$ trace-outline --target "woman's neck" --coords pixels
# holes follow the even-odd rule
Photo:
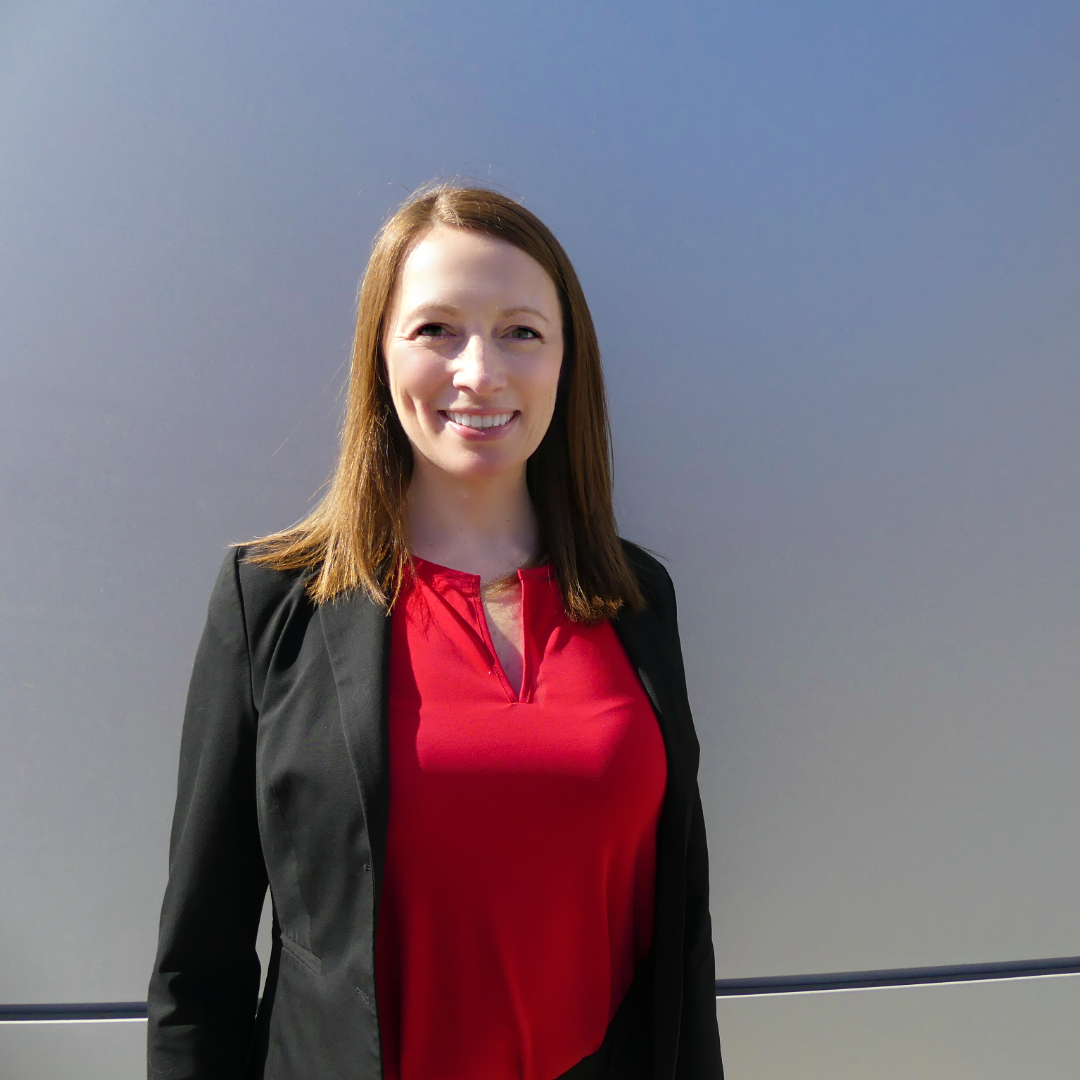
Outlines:
[[[479,575],[483,581],[492,581],[511,573],[535,556],[538,546],[538,530],[535,513],[527,489],[524,466],[513,473],[477,480],[463,480],[451,476],[418,459],[407,495],[407,517],[412,551],[416,556],[441,565]]]

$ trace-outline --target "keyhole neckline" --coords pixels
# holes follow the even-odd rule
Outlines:
[[[435,563],[412,554],[411,558],[417,570],[427,577],[433,579],[439,578],[457,583],[461,587],[467,587],[470,592],[480,595],[482,576]],[[519,567],[516,572],[520,582],[527,579],[546,580],[554,576],[551,564],[546,563],[536,567]]]

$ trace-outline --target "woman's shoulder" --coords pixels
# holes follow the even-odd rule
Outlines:
[[[262,623],[275,612],[284,607],[290,607],[305,599],[311,571],[302,569],[284,570],[273,568],[256,561],[257,550],[250,545],[230,545],[225,554],[210,599],[209,608],[211,618],[231,612],[240,613],[248,625]]]
[[[670,575],[659,559],[647,549],[620,536],[620,540],[625,555],[636,576],[649,605],[664,608],[670,605],[674,606],[675,598],[674,589]]]

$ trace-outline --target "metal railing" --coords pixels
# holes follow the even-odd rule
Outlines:
[[[1021,961],[929,967],[822,973],[818,974],[716,980],[716,997],[759,996],[988,981],[1080,974],[1080,956]],[[101,1003],[59,1003],[0,1005],[0,1023],[123,1020],[145,1019],[148,1014],[146,1002],[105,1002]]]
[[[1020,961],[927,967],[838,972],[816,974],[716,980],[717,997],[750,996],[912,986],[981,981],[993,981],[1080,973],[1080,956]]]

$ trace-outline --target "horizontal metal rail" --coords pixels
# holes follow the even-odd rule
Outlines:
[[[823,973],[819,974],[716,980],[716,997],[756,996],[910,986],[979,981],[994,981],[1080,973],[1080,956],[1035,960],[978,964]],[[148,1014],[146,1002],[105,1002],[101,1003],[59,1003],[0,1005],[0,1022],[38,1022],[145,1019]]]
[[[1034,960],[977,964],[840,972],[802,975],[716,980],[717,997],[766,995],[926,985],[961,982],[990,981],[1080,973],[1080,956]]]
[[[147,1015],[147,1002],[105,1002],[101,1003],[60,1003],[0,1005],[0,1022],[107,1020],[145,1019]]]

